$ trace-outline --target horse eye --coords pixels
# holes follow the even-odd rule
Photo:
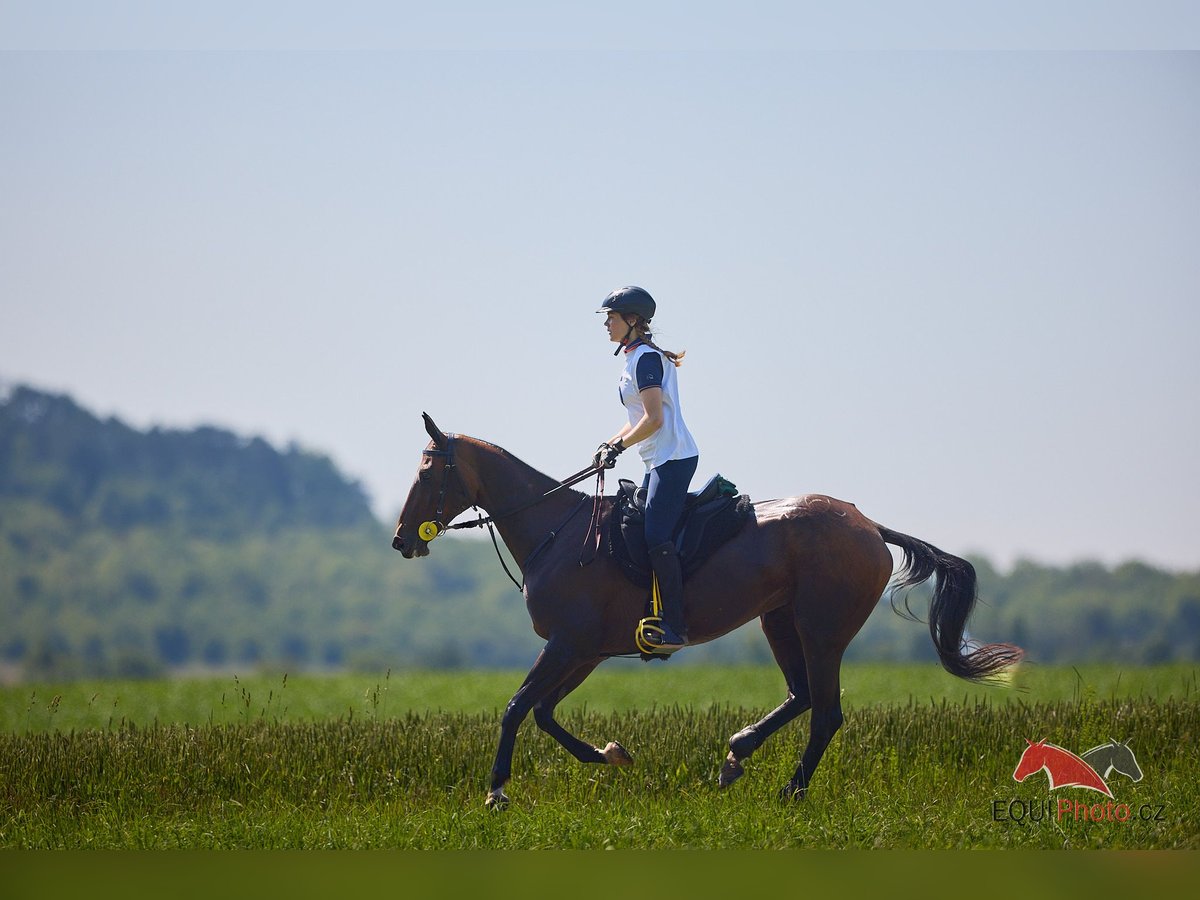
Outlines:
[[[418,476],[420,481],[423,483],[427,483],[429,480],[429,471],[421,471]]]

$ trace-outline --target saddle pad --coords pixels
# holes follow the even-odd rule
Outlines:
[[[718,497],[689,510],[675,538],[676,545],[679,550],[684,582],[694,575],[719,547],[734,537],[754,514],[753,505],[747,495]],[[607,553],[619,563],[626,577],[635,584],[648,589],[653,581],[644,534],[644,514],[623,492],[619,492],[605,527]]]

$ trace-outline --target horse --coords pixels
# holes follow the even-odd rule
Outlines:
[[[1143,777],[1143,773],[1127,741],[1123,742],[1110,738],[1109,742],[1092,748],[1081,754],[1081,758],[1087,762],[1101,777],[1107,779],[1114,770],[1138,783]]]
[[[937,576],[927,624],[940,662],[949,673],[973,681],[986,681],[1020,660],[1023,651],[1011,644],[968,645],[963,633],[976,599],[976,574],[970,563],[924,542],[872,522],[851,503],[816,494],[754,503],[754,515],[738,533],[714,553],[685,585],[685,618],[691,644],[707,643],[757,618],[787,686],[786,698],[775,710],[732,736],[718,783],[725,788],[743,774],[743,763],[775,732],[811,708],[809,739],[794,775],[779,793],[784,799],[803,798],[829,742],[843,724],[839,683],[842,655],[881,597],[894,568],[888,543],[903,550],[903,565],[893,588],[903,590]],[[582,763],[627,766],[634,761],[617,740],[600,749],[568,732],[554,718],[555,707],[609,657],[636,655],[635,626],[645,614],[646,592],[627,580],[614,560],[603,554],[581,566],[580,549],[598,520],[581,513],[593,498],[568,488],[495,445],[473,437],[444,433],[423,413],[429,439],[397,524],[392,546],[407,559],[429,555],[431,542],[453,518],[472,506],[486,510],[524,577],[522,589],[535,633],[547,642],[502,715],[499,741],[485,801],[487,808],[504,808],[517,729],[532,711],[535,723]],[[594,513],[610,512],[613,498],[603,497]]]
[[[1024,782],[1029,776],[1044,769],[1047,773],[1050,790],[1065,787],[1080,787],[1096,791],[1112,797],[1112,793],[1103,779],[1086,760],[1068,750],[1043,740],[1035,743],[1027,739],[1027,745],[1012,776],[1018,782]]]

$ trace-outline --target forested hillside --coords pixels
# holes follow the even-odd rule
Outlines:
[[[293,447],[280,452],[264,441],[208,427],[187,431],[138,431],[114,419],[100,420],[68,399],[19,386],[0,405],[0,664],[9,678],[87,675],[137,676],[200,668],[383,668],[404,666],[511,665],[531,660],[540,643],[529,629],[522,599],[506,580],[496,579],[478,541],[444,541],[432,559],[407,564],[390,548],[391,526],[375,520],[361,486],[345,478],[328,458]]]
[[[998,572],[986,558],[970,557],[978,572],[981,598],[970,627],[971,636],[982,641],[1004,640],[1023,646],[1031,660],[1049,663],[1102,662],[1150,663],[1200,660],[1200,572],[1171,573],[1134,561],[1110,568],[1092,561],[1059,568],[1021,560],[1007,573]],[[851,646],[848,657],[860,659],[934,659],[927,629],[894,615],[886,598]],[[910,606],[918,614],[927,609],[929,592],[925,585],[911,593]]]
[[[0,497],[7,501],[29,501],[45,507],[77,525],[125,533],[140,527],[172,526],[192,535],[229,539],[249,534],[308,527],[337,528],[371,525],[373,521],[366,496],[358,485],[345,480],[329,459],[291,447],[280,453],[260,438],[246,439],[211,426],[188,431],[154,429],[143,434],[112,418],[102,422],[67,398],[18,386],[0,407]]]
[[[406,563],[390,548],[391,524],[375,521],[362,488],[342,475],[330,459],[293,446],[281,452],[259,438],[246,438],[215,428],[137,431],[115,419],[101,420],[68,399],[19,386],[0,401],[0,674],[7,679],[96,675],[135,676],[206,668],[371,669],[411,666],[524,666],[541,645],[529,626],[523,600],[498,568],[490,543],[458,536],[440,541],[430,558]],[[976,558],[984,601],[972,627],[981,640],[1011,640],[1026,647],[1033,659],[1049,662],[1194,660],[1200,658],[1200,573],[1169,573],[1135,562],[1113,569],[1089,562],[1061,569],[1024,562],[1005,574]],[[886,599],[849,651],[852,658],[932,659],[927,629],[892,615]],[[682,660],[768,660],[769,652],[755,625],[715,644],[688,651]],[[913,592],[912,609],[924,610],[924,594]]]

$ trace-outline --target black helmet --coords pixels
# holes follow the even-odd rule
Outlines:
[[[649,293],[641,287],[633,286],[627,286],[611,292],[604,300],[602,306],[597,312],[606,313],[611,311],[623,314],[636,314],[648,321],[653,318],[656,308],[655,302]]]

